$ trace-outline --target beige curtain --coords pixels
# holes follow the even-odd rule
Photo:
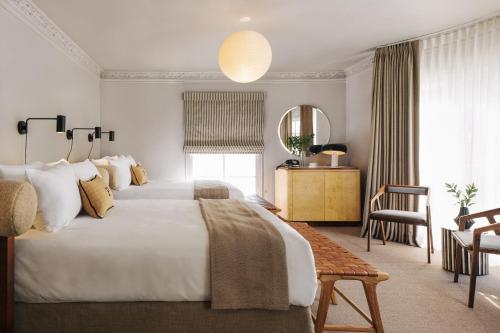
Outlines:
[[[184,148],[185,153],[230,153],[241,154],[245,153],[258,154],[262,153],[264,149],[263,135],[264,123],[264,108],[265,92],[183,92],[184,106],[184,123],[185,127]]]
[[[369,200],[382,184],[401,184],[414,185],[418,184],[418,128],[419,94],[418,41],[409,43],[404,43],[377,49],[375,53],[373,77],[371,145],[371,152],[366,187],[362,235],[366,235],[367,218],[369,207]],[[416,245],[416,227],[402,224],[389,223],[386,232],[389,240]],[[415,210],[417,202],[415,198],[392,194],[382,202],[386,209]],[[374,229],[374,236],[379,238],[379,227],[377,222]]]

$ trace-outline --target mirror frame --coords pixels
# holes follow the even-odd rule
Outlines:
[[[292,155],[297,156],[290,151],[284,144],[280,134],[280,130],[282,121],[287,114],[294,109],[301,106],[302,105],[307,105],[312,107],[313,108],[318,110],[327,119],[329,126],[329,130],[327,142],[322,144],[328,144],[331,138],[332,125],[329,118],[328,117],[324,111],[320,108],[314,105],[310,104],[299,104],[294,106],[293,106],[286,111],[280,118],[277,128],[277,133],[280,144],[284,150],[288,153]]]

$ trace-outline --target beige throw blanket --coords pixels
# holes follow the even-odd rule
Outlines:
[[[194,180],[194,200],[205,199],[229,199],[229,190],[226,185],[222,182],[217,180]]]
[[[265,220],[256,212],[239,200],[208,200],[200,199],[201,211],[208,229],[210,249],[211,299],[213,309],[252,309],[285,310],[289,309],[288,281],[285,244],[280,233],[270,222]]]

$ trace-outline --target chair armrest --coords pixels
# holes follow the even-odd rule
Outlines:
[[[493,230],[500,230],[500,223],[496,223],[481,227],[474,229],[473,233],[475,237],[476,236],[479,235],[485,232],[487,232]]]
[[[374,205],[377,200],[385,193],[386,185],[382,185],[384,186],[381,186],[373,197],[371,198],[370,203],[370,212],[374,211]]]
[[[465,222],[472,219],[477,218],[483,218],[483,217],[487,218],[490,223],[495,224],[495,221],[493,217],[497,215],[500,215],[500,208],[496,208],[496,209],[489,210],[475,213],[467,215],[461,216],[459,219],[459,230],[461,231],[465,230]],[[477,230],[481,228],[476,229]]]

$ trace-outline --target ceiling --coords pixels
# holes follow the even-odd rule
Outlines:
[[[273,50],[273,59],[271,71],[322,71],[342,69],[363,58],[369,50],[377,46],[435,32],[476,19],[500,10],[500,0],[279,0],[214,0],[208,1],[180,0],[33,0],[41,9],[103,68],[108,70],[157,71],[213,71],[218,69],[217,60],[218,47],[230,32],[246,29],[255,30],[267,36]],[[253,18],[249,23],[242,23],[239,19],[244,16]]]

